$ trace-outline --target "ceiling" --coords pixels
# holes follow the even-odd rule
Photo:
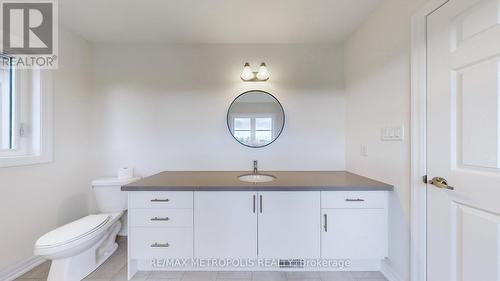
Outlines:
[[[329,43],[342,42],[367,16],[379,4],[380,0],[220,0],[70,0],[59,0],[59,12],[61,24],[91,42],[110,43],[229,43],[239,44],[286,43]]]

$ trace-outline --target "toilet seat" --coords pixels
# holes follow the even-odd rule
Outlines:
[[[90,215],[75,221],[67,224],[47,233],[37,240],[35,248],[40,249],[45,249],[64,246],[78,240],[88,240],[83,238],[91,238],[92,234],[96,234],[108,223],[111,218],[110,214],[97,214],[95,215]]]

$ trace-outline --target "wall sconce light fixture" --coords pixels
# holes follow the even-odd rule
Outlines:
[[[251,82],[260,81],[266,81],[270,78],[270,74],[265,63],[261,63],[261,64],[257,72],[254,72],[250,66],[249,62],[245,63],[245,64],[240,76],[240,77],[243,81],[248,82],[253,81]]]

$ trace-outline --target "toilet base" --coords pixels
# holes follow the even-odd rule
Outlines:
[[[119,245],[115,241],[117,235],[120,230],[121,226],[120,220],[117,220],[104,234],[102,238],[96,243],[88,249],[76,255],[64,258],[51,260],[52,262],[47,281],[79,281],[83,279],[95,270],[115,252]]]

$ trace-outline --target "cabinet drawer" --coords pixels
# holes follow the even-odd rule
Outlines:
[[[193,258],[193,232],[192,228],[137,228],[131,227],[131,239],[130,248],[131,258],[136,259],[161,258]]]
[[[193,192],[189,191],[158,192],[130,192],[130,209],[139,208],[163,209],[174,208],[188,208],[192,209],[193,205]]]
[[[192,227],[193,223],[193,209],[134,209],[130,211],[131,226],[136,227]]]
[[[322,208],[387,208],[387,191],[327,191],[321,193],[322,200],[321,205]]]

